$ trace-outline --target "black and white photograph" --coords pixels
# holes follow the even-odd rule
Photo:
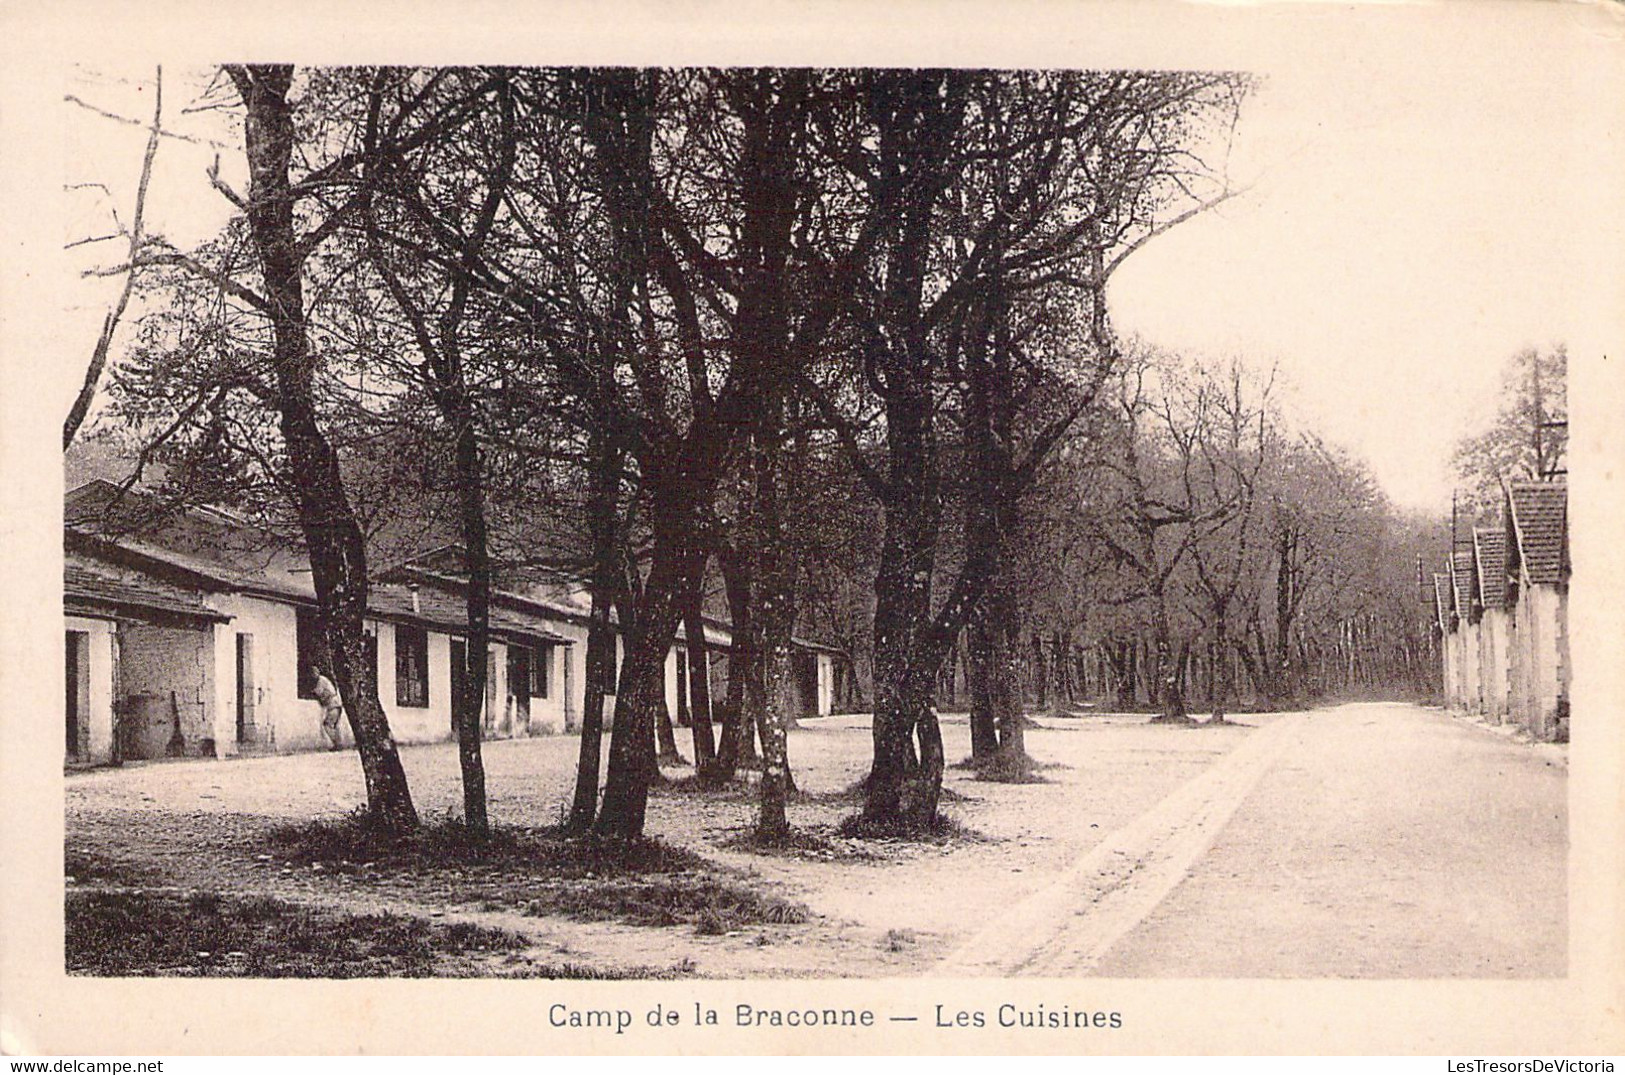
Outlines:
[[[1269,7],[1077,4],[735,11],[624,9],[636,41],[575,8],[404,24],[327,12],[167,38],[161,23],[25,18],[42,51],[8,46],[7,98],[51,156],[5,165],[21,256],[7,270],[4,452],[16,563],[3,647],[15,710],[5,712],[6,854],[32,881],[6,904],[7,979],[50,989],[51,1006],[4,1001],[8,1052],[429,1052],[486,1052],[670,1051],[1335,1052],[1596,1055],[1625,1048],[1619,558],[1625,17],[1584,3]],[[413,1025],[468,979],[500,989],[501,1030]],[[210,998],[186,1041],[159,1014],[177,997]],[[73,998],[132,998],[106,1023]],[[380,1013],[370,999],[401,987],[419,1002]],[[318,996],[335,1024],[299,1023]]]

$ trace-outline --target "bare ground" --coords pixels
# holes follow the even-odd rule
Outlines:
[[[1293,730],[1289,751],[1261,779],[1207,852],[1169,894],[1110,950],[1093,972],[1114,977],[1327,978],[1540,978],[1566,975],[1568,945],[1566,748],[1519,743],[1473,722],[1413,705],[1365,703],[1310,712]]]
[[[755,811],[753,788],[703,792],[684,782],[692,770],[672,768],[650,804],[649,834],[716,864],[711,878],[685,873],[683,883],[718,883],[808,911],[805,921],[672,921],[665,925],[633,924],[626,915],[593,918],[561,912],[558,901],[533,898],[557,880],[537,869],[474,865],[419,872],[302,861],[270,839],[277,826],[344,817],[364,802],[358,766],[353,754],[312,754],[215,762],[158,763],[69,775],[67,782],[67,849],[72,891],[97,888],[96,870],[131,871],[167,891],[270,897],[329,912],[397,915],[511,931],[530,945],[519,955],[537,965],[595,968],[604,973],[673,967],[704,976],[906,976],[924,973],[942,956],[980,932],[999,910],[1051,887],[1106,836],[1139,817],[1240,743],[1270,716],[1250,716],[1239,726],[1205,730],[1147,726],[1144,716],[1039,719],[1027,735],[1028,751],[1044,765],[1041,783],[999,785],[950,769],[944,807],[961,826],[961,835],[936,844],[843,839],[834,830],[859,805],[849,790],[865,774],[870,750],[867,718],[838,717],[806,722],[789,737],[799,793],[789,808],[791,824],[808,837],[799,846],[769,853],[753,847],[747,837]],[[578,740],[563,737],[486,744],[492,821],[530,831],[556,825],[567,806]],[[455,748],[448,744],[401,751],[417,804],[425,818],[445,817],[461,804]],[[948,715],[943,729],[950,761],[969,751],[965,718]]]

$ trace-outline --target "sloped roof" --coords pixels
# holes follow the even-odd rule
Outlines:
[[[170,509],[149,495],[97,479],[66,494],[67,545],[101,547],[118,558],[166,571],[204,589],[244,593],[307,605],[316,603],[308,558],[300,545],[219,509],[204,508]],[[451,543],[377,573],[369,589],[368,611],[376,616],[458,632],[466,629],[466,572],[462,547]],[[491,627],[495,635],[567,644],[572,641],[554,630],[559,622],[587,624],[591,606],[583,590],[537,580],[520,591],[502,586],[492,588]],[[732,627],[726,621],[705,617],[706,644],[719,649],[732,648]],[[796,635],[792,643],[801,649],[840,653],[839,649]],[[684,642],[687,634],[679,625],[675,641]],[[419,589],[416,608],[412,599],[412,585]]]
[[[103,481],[93,481],[68,493],[65,506],[66,544],[71,549],[101,549],[100,561],[122,563],[129,572],[144,567],[191,581],[203,589],[243,593],[310,605],[317,599],[307,557],[301,547],[222,511],[205,508],[166,511],[153,497]],[[375,581],[369,589],[368,612],[380,617],[456,631],[466,625],[466,601],[455,593],[423,587],[415,612],[409,586]],[[548,628],[546,618],[521,611],[492,608],[491,625],[497,635],[558,642],[569,641]],[[171,611],[208,609],[197,595],[189,605]]]
[[[1450,564],[1454,603],[1454,609],[1459,618],[1468,619],[1472,615],[1474,602],[1477,595],[1474,556],[1472,548],[1456,548],[1452,553]]]
[[[1441,631],[1448,631],[1450,626],[1450,614],[1453,605],[1450,577],[1443,573],[1434,573],[1433,578],[1435,597],[1434,602],[1437,622]]]
[[[369,589],[369,611],[392,619],[451,629],[456,633],[466,631],[467,605],[463,595],[433,586],[419,586],[415,605],[411,585],[393,582],[378,582]],[[496,636],[569,644],[571,640],[554,632],[547,620],[539,616],[494,605],[490,608],[490,628]]]
[[[132,566],[99,558],[85,551],[65,551],[64,574],[64,605],[67,610],[89,611],[108,610],[139,615],[144,612],[219,622],[226,622],[231,618],[209,607],[200,593],[155,577]]]
[[[529,591],[519,592],[500,585],[492,585],[492,604],[500,603],[504,606],[571,622],[586,623],[590,617],[590,606],[553,594],[546,595]],[[389,583],[415,582],[454,591],[466,585],[466,574],[422,566],[414,559],[386,570],[378,575],[381,581]],[[616,618],[612,609],[611,614],[612,623]]]
[[[149,494],[125,490],[110,482],[97,479],[66,494],[64,517],[69,533],[95,537],[145,558],[212,580],[224,589],[313,603],[316,597],[306,554],[296,544],[215,508],[170,509]]]
[[[1477,566],[1480,600],[1486,608],[1504,609],[1507,588],[1506,542],[1504,529],[1495,528],[1475,528],[1473,533],[1475,558]]]
[[[1508,488],[1508,503],[1517,545],[1514,552],[1531,582],[1538,584],[1559,584],[1564,581],[1568,566],[1566,504],[1566,482],[1517,482]]]
[[[499,606],[523,613],[530,612],[585,625],[590,617],[590,599],[585,589],[532,578],[519,590],[512,580],[492,587],[493,609]],[[466,584],[466,562],[462,544],[452,543],[426,552],[385,570],[379,577],[389,582],[413,581],[455,592]],[[706,645],[714,649],[730,649],[733,644],[732,625],[726,620],[706,615],[703,620]],[[792,637],[792,645],[803,650],[841,655],[845,650],[797,634]],[[686,624],[679,623],[673,640],[680,644],[687,642]],[[616,625],[618,618],[611,609],[611,624]]]

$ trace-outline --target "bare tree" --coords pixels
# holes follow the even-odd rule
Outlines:
[[[140,172],[131,220],[127,226],[119,221],[117,234],[126,238],[128,243],[126,260],[121,269],[122,284],[118,297],[104,319],[81,385],[64,423],[62,443],[64,451],[72,444],[88,413],[101,382],[114,336],[135,289],[137,269],[145,244],[146,201],[154,162],[162,133],[163,78],[161,65],[156,71],[154,81],[154,110]]]
[[[318,603],[318,617],[357,744],[368,789],[369,809],[381,825],[400,831],[418,824],[403,770],[377,692],[376,674],[365,639],[364,624],[370,583],[362,534],[346,495],[338,459],[321,427],[313,392],[314,362],[306,321],[303,268],[315,249],[342,221],[334,215],[301,234],[296,225],[295,205],[315,187],[315,176],[294,179],[292,163],[298,139],[290,95],[294,72],[290,65],[229,66],[226,70],[245,107],[244,137],[251,179],[247,195],[239,199],[259,261],[263,293],[235,283],[228,289],[270,321],[274,346],[267,362],[273,404],[286,450],[295,505],[310,559]]]

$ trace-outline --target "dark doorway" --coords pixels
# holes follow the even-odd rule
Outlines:
[[[254,742],[255,707],[256,695],[253,665],[253,638],[252,634],[236,633],[236,738],[239,745]]]
[[[465,641],[453,639],[450,644],[450,664],[452,728],[456,728],[456,707],[466,688],[468,670],[467,655],[467,647]]]
[[[88,714],[83,711],[88,689],[88,662],[85,658],[88,650],[88,633],[70,630],[65,632],[65,749],[68,760],[78,760],[83,753],[82,740],[84,725]]]
[[[507,648],[508,693],[511,700],[514,722],[516,730],[528,727],[530,712],[530,702],[532,675],[531,671],[532,655],[528,648],[514,645]]]

